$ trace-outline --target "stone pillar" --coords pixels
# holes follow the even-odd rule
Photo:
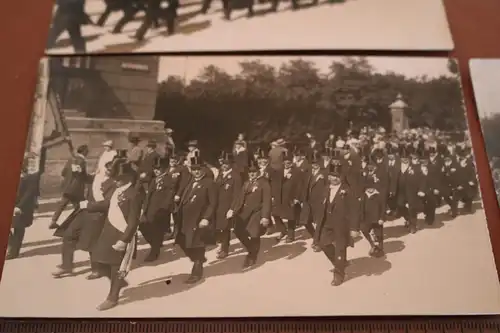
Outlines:
[[[101,57],[85,56],[76,62],[72,59],[60,61],[57,73],[51,75],[51,79],[64,80],[77,90],[77,99],[61,106],[59,111],[68,130],[74,147],[84,144],[89,145],[88,168],[89,172],[93,172],[102,150],[102,143],[107,140],[112,140],[116,149],[129,149],[128,137],[132,134],[137,135],[141,140],[141,146],[145,146],[148,140],[153,139],[157,141],[159,147],[163,147],[165,139],[164,128],[164,122],[152,120],[154,118],[158,85],[159,56],[125,56]],[[62,144],[48,149],[45,170],[41,186],[41,196],[46,197],[60,196],[61,171],[65,163],[70,156],[68,145]],[[49,103],[49,108],[54,106]]]
[[[392,131],[398,133],[402,132],[404,130],[409,128],[409,124],[408,119],[406,112],[408,106],[403,100],[401,94],[398,94],[396,101],[392,103],[389,107],[391,112],[392,122]]]

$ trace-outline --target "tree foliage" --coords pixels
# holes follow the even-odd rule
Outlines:
[[[500,114],[495,114],[491,116],[481,119],[481,123],[485,145],[489,158],[491,159],[494,157],[500,157],[500,137],[498,132],[500,128]],[[500,165],[495,166],[500,168]]]
[[[237,134],[243,132],[250,141],[266,141],[283,135],[293,140],[301,140],[306,132],[313,132],[322,139],[333,133],[343,135],[349,126],[381,125],[390,130],[391,118],[389,106],[400,92],[409,107],[407,113],[411,127],[426,126],[443,130],[460,130],[465,128],[464,110],[459,82],[453,61],[448,66],[451,75],[430,79],[426,77],[411,78],[395,73],[377,74],[366,58],[345,58],[340,61],[333,61],[327,74],[321,73],[313,62],[301,59],[283,63],[279,69],[256,60],[240,62],[240,72],[236,75],[230,75],[216,66],[206,66],[195,79],[186,84],[181,77],[171,76],[161,83],[157,100],[156,119],[165,121],[168,126],[174,128],[176,142],[184,142],[193,138],[198,139],[205,149],[216,151],[230,148]]]

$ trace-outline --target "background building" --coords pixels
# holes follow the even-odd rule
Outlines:
[[[57,128],[57,121],[50,117],[55,114],[62,114],[74,148],[86,143],[90,148],[89,163],[89,171],[92,171],[102,150],[102,141],[113,140],[116,149],[128,149],[128,136],[136,133],[142,140],[143,144],[152,138],[161,143],[164,138],[164,122],[153,120],[158,89],[158,77],[159,57],[154,56],[132,57],[134,56],[110,57],[81,56],[79,57],[55,57],[50,59],[49,90],[46,99],[47,103],[45,133],[50,133]],[[65,162],[69,157],[69,145],[59,144],[49,148],[46,154],[45,171],[42,178],[41,195],[45,197],[59,194],[60,174]]]

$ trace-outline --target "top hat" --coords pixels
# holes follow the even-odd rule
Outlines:
[[[340,163],[331,163],[328,168],[328,174],[333,176],[340,177],[341,175],[341,169],[342,167]]]
[[[259,167],[257,163],[252,159],[250,159],[249,164],[248,172],[257,172],[259,171]]]
[[[288,151],[284,151],[283,154],[283,161],[293,161],[293,155]]]
[[[118,178],[126,176],[134,177],[137,175],[136,174],[132,166],[129,162],[123,161],[116,161],[113,165],[113,174],[114,178]]]

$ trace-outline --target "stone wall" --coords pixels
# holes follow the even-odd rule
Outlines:
[[[128,139],[131,133],[137,135],[141,138],[141,145],[145,146],[148,140],[153,139],[159,143],[158,151],[162,153],[164,149],[164,123],[160,121],[153,121],[158,87],[157,79],[159,62],[159,58],[152,56],[118,56],[114,57],[91,57],[89,62],[79,62],[91,65],[84,68],[65,67],[61,66],[51,77],[63,85],[74,80],[79,88],[81,95],[79,99],[69,101],[75,107],[69,110],[62,110],[71,138],[74,148],[86,143],[90,149],[88,160],[88,171],[92,172],[102,151],[102,143],[107,140],[113,140],[116,149],[129,149]],[[63,144],[49,149],[46,154],[45,171],[41,180],[41,198],[60,197],[61,171],[70,155],[69,145]],[[64,64],[59,57],[60,65]]]

